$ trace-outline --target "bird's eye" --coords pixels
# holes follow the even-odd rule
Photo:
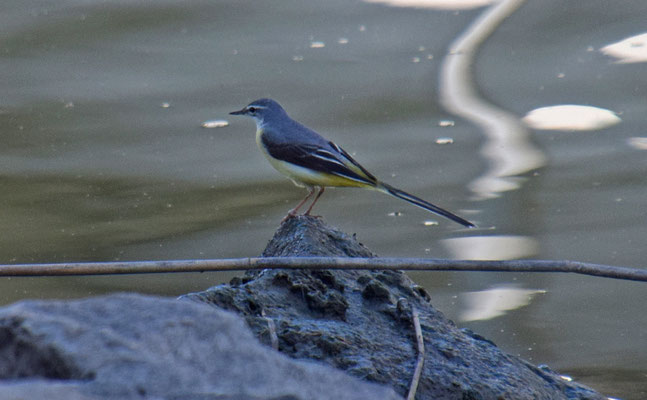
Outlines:
[[[257,109],[254,107],[249,107],[248,110],[251,114],[254,114],[255,113]]]

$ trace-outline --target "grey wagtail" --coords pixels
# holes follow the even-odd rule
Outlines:
[[[252,117],[257,124],[256,141],[259,147],[274,168],[292,180],[295,185],[308,188],[309,193],[285,218],[294,217],[306,201],[312,197],[318,188],[318,193],[304,215],[309,215],[314,205],[323,193],[326,187],[353,187],[373,189],[399,198],[431,212],[448,218],[466,227],[476,227],[472,223],[444,209],[380,181],[356,161],[343,149],[331,141],[324,138],[317,133],[289,117],[285,110],[273,99],[259,99],[238,111],[231,112],[230,115],[242,115]]]

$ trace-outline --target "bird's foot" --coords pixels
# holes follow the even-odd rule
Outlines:
[[[307,212],[303,214],[303,216],[312,217],[312,218],[321,219],[324,217],[320,215],[311,215],[311,214]]]
[[[300,216],[316,218],[317,219],[321,219],[324,217],[320,215],[314,215],[307,213],[300,214],[300,215],[296,212],[291,211],[281,220],[281,224],[288,220],[292,218],[295,218]]]
[[[288,219],[293,218],[297,216],[297,213],[293,210],[291,210],[281,221],[281,223],[283,223],[288,220]]]

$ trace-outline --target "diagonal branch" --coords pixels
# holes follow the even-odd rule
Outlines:
[[[414,400],[421,375],[425,357],[424,338],[422,332],[417,309],[412,304],[411,308],[413,325],[414,325],[417,348],[417,360],[412,380],[407,397],[407,400]]]

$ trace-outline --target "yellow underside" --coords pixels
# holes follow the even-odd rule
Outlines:
[[[260,140],[261,132],[257,130],[256,139],[258,146],[273,167],[278,171],[290,179],[298,186],[306,186],[310,187],[314,186],[329,187],[349,187],[372,188],[375,186],[369,184],[331,174],[314,171],[286,162],[271,157],[265,149]]]

